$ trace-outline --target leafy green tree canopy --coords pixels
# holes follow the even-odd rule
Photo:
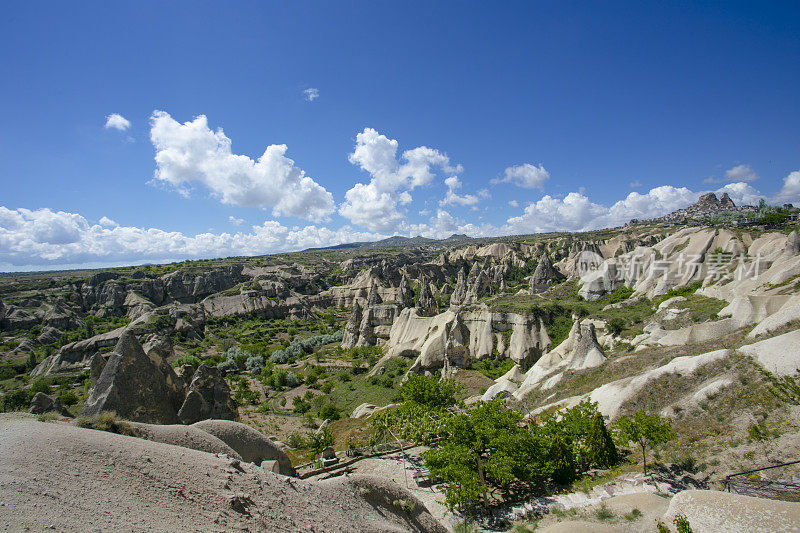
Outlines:
[[[671,420],[647,413],[641,408],[633,417],[621,416],[615,423],[620,441],[626,444],[633,443],[639,444],[642,450],[643,464],[643,471],[646,475],[646,450],[648,446],[653,447],[668,442],[674,438],[675,434],[671,427]]]

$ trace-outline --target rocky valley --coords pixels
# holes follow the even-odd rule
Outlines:
[[[98,528],[299,531],[505,530],[582,531],[645,531],[689,521],[694,531],[776,531],[800,520],[799,504],[756,498],[758,483],[786,495],[797,488],[796,461],[799,449],[800,238],[792,221],[743,228],[724,223],[667,224],[660,220],[589,233],[560,233],[486,239],[409,240],[278,255],[82,271],[8,275],[0,279],[0,404],[6,413],[0,419],[0,498],[7,527],[77,529],[84,519]],[[725,476],[781,464],[779,469],[753,473],[738,485]],[[57,509],[76,504],[86,511],[92,519],[71,517]],[[6,511],[24,499],[37,502],[12,518]],[[746,498],[751,512],[739,516],[734,507]],[[123,527],[119,519],[148,501]],[[102,493],[91,487],[101,477]]]

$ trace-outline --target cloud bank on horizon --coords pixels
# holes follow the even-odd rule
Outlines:
[[[608,206],[594,202],[581,190],[560,196],[544,193],[551,176],[542,164],[524,163],[506,168],[500,177],[488,180],[487,186],[515,186],[523,191],[538,190],[542,195],[537,200],[506,202],[516,213],[498,225],[455,217],[448,209],[467,208],[474,213],[493,196],[486,187],[464,193],[463,166],[452,162],[449,156],[436,148],[420,146],[399,152],[400,143],[367,126],[357,134],[348,161],[368,178],[354,183],[337,206],[332,193],[287,157],[288,147],[284,144],[268,145],[258,160],[232,151],[232,142],[221,129],[211,130],[204,114],[182,124],[165,112],[156,110],[150,117],[150,139],[155,150],[155,168],[152,181],[189,198],[201,188],[223,204],[236,208],[253,207],[270,210],[273,219],[233,232],[189,234],[157,228],[121,226],[105,215],[94,224],[80,214],[46,208],[34,209],[0,207],[0,270],[23,270],[105,266],[232,256],[251,256],[378,239],[398,235],[444,238],[456,232],[479,237],[561,231],[582,231],[619,226],[634,218],[651,219],[690,205],[707,191],[665,185],[641,193],[635,191]],[[727,193],[737,205],[754,204],[766,196],[750,184],[760,177],[747,164],[738,164],[725,172],[725,185],[712,192]],[[419,190],[427,190],[434,182],[445,186],[445,195],[436,201],[435,213],[425,222],[412,222],[408,213]],[[800,202],[800,170],[785,176],[780,191],[769,199],[775,203]],[[108,115],[105,129],[129,130],[131,122],[117,114]],[[309,220],[312,225],[288,225],[276,219],[288,216]],[[245,220],[230,214],[227,221],[238,228]]]

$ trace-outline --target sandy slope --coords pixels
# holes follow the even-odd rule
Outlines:
[[[57,531],[213,531],[234,530],[269,531],[445,531],[429,514],[422,504],[402,489],[372,478],[351,478],[343,482],[311,482],[276,475],[252,464],[182,447],[80,428],[63,423],[39,422],[32,418],[19,415],[0,415],[0,530],[40,530],[53,525]],[[413,500],[413,511],[406,513],[391,503],[399,499]]]

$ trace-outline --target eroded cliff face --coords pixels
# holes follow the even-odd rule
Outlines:
[[[700,294],[731,301],[738,296],[750,294],[777,294],[783,282],[800,273],[799,239],[797,234],[767,233],[754,239],[746,232],[738,233],[725,229],[701,228],[685,228],[650,246],[638,246],[632,251],[604,259],[597,270],[584,273],[579,294],[589,300],[593,300],[624,285],[635,290],[634,296],[658,297],[665,294],[671,289],[698,282],[702,284]]]
[[[387,355],[411,357],[417,356],[411,370],[417,372],[430,372],[446,367],[463,367],[474,361],[490,357],[509,358],[519,365],[527,368],[537,360],[551,343],[545,327],[540,318],[510,313],[491,312],[485,305],[467,309],[449,310],[432,317],[420,316],[414,308],[404,309],[393,324],[385,348]]]

